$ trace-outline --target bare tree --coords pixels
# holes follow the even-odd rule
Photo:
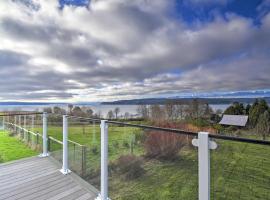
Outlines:
[[[85,109],[87,110],[85,111],[88,117],[92,117],[94,112],[93,111],[91,108],[87,108],[89,109]]]
[[[52,108],[51,107],[47,107],[42,110],[47,113],[52,113]]]
[[[69,112],[70,116],[72,114],[72,110],[74,106],[72,104],[68,104]]]
[[[138,105],[137,110],[137,112],[142,118],[147,119],[149,118],[149,110],[147,106],[148,105]]]
[[[184,109],[185,111],[185,105],[181,104],[180,105],[179,103],[175,105],[175,107],[176,119],[180,119],[180,120],[184,119],[184,113],[185,115]]]
[[[72,113],[76,116],[84,117],[85,115],[85,114],[82,109],[78,106],[75,106],[72,111]]]
[[[125,112],[124,117],[125,119],[129,119],[130,117],[130,113],[129,112]]]
[[[53,113],[62,115],[66,114],[66,110],[61,108],[57,106],[53,107]]]
[[[206,108],[206,104],[204,102],[200,101],[197,99],[193,99],[191,103],[187,105],[186,109],[185,110],[186,113],[189,118],[194,119],[199,119],[200,117],[204,116]]]
[[[98,118],[102,118],[103,116],[101,111],[100,110],[94,114],[93,117]]]
[[[164,111],[160,105],[151,105],[150,108],[151,116],[151,120],[156,121],[160,121],[164,119]]]
[[[107,115],[108,120],[109,119],[113,119],[114,118],[114,114],[112,110],[110,110]]]
[[[168,101],[167,103],[166,101],[165,108],[166,116],[168,120],[174,120],[175,114],[175,107],[173,102],[172,101]]]
[[[120,108],[118,107],[117,106],[114,110],[116,120],[118,117],[119,112],[120,114]]]

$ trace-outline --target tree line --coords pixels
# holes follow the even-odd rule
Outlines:
[[[212,120],[215,118],[215,114],[218,114],[222,112],[219,110],[215,113],[208,103],[198,100],[200,99],[195,99],[190,102],[186,104],[183,104],[183,103],[179,101],[169,100],[164,104],[166,105],[139,105],[137,109],[138,115],[143,118],[147,120],[154,121],[167,121],[188,120],[196,120],[196,121],[204,119],[205,120]]]
[[[270,108],[268,104],[265,99],[256,99],[252,105],[249,104],[245,105],[242,103],[236,102],[234,103],[224,111],[224,114],[239,115],[248,115],[249,119],[248,124],[249,128],[254,128],[258,134],[262,135],[263,139],[266,139],[266,136],[270,134]]]

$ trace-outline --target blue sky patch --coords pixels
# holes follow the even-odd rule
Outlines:
[[[229,1],[223,4],[213,3],[208,2],[208,3],[201,1],[194,3],[194,1],[177,0],[176,7],[176,16],[181,18],[189,24],[196,22],[209,22],[214,21],[215,15],[219,15],[225,17],[227,13],[232,13],[248,18],[252,18],[255,24],[259,22],[261,15],[261,10],[266,9],[267,5],[263,5],[264,1],[262,0],[241,0]]]

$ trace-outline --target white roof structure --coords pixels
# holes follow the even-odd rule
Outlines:
[[[244,115],[223,115],[222,119],[219,123],[219,124],[224,125],[238,126],[242,126],[242,127],[246,126],[246,124],[248,120],[248,116]]]

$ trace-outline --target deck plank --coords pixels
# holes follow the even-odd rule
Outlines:
[[[67,175],[63,175],[59,170],[59,165],[52,158],[48,157],[46,158],[32,157],[32,158],[25,159],[0,165],[0,200],[14,200],[18,199],[23,200],[32,200],[36,199],[43,200],[56,200],[65,199],[70,200],[75,199],[84,200],[88,199],[93,200],[97,197],[97,190],[92,186],[73,173]]]

